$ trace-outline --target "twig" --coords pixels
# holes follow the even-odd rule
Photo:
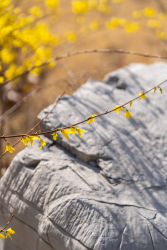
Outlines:
[[[54,85],[55,84],[57,84],[63,81],[67,82],[68,85],[71,86],[67,80],[69,77],[70,76],[64,76],[66,77],[62,77],[56,80],[41,87],[33,91],[25,96],[15,104],[9,109],[0,116],[0,122],[6,117],[8,116],[16,110],[24,103],[33,97],[39,92]],[[84,76],[91,73],[91,74],[95,75],[100,72],[101,72],[106,68],[109,66],[110,66],[115,63],[118,59],[117,59],[113,62],[108,64],[103,67],[101,67],[98,69],[90,71],[81,72],[77,73],[77,76]]]
[[[42,90],[46,89],[46,88],[50,87],[55,84],[63,81],[67,79],[67,77],[63,77],[59,79],[50,83],[39,88],[35,90],[28,94],[20,100],[9,109],[2,115],[0,117],[0,122],[6,117],[12,113],[24,103],[30,99],[34,96],[39,92]]]
[[[57,104],[65,93],[66,91],[63,92],[63,93],[58,99],[55,103],[52,109],[47,113],[45,117],[38,122],[35,126],[28,131],[28,134],[38,126],[39,126],[42,121],[47,118],[52,111],[53,111]]]
[[[0,232],[3,232],[5,229],[9,224],[13,218],[14,216],[14,214],[13,214],[8,222],[4,228],[0,230]]]
[[[16,76],[11,79],[4,82],[2,86],[3,86],[12,81],[27,74],[31,71],[36,68],[39,68],[45,66],[54,61],[62,60],[63,59],[74,56],[83,54],[98,53],[115,53],[124,54],[140,56],[145,57],[158,59],[162,59],[167,60],[167,57],[163,56],[155,55],[150,55],[146,53],[141,53],[129,51],[113,49],[96,49],[92,50],[85,50],[74,52],[68,53],[61,56],[56,57],[50,60],[46,61],[40,65],[38,66],[34,66],[20,74]]]
[[[148,90],[149,91],[143,92],[144,93],[140,96],[138,96],[127,102],[121,105],[120,106],[109,111],[107,111],[98,115],[92,118],[96,118],[101,116],[106,115],[114,111],[115,111],[120,108],[123,107],[129,103],[134,101],[138,99],[142,96],[148,93],[154,89],[154,88],[158,88],[158,87],[166,82],[167,82],[167,79],[165,80],[159,84],[155,86]],[[31,136],[39,135],[43,135],[53,133],[60,130],[60,128],[59,128],[49,131],[42,132],[29,134]],[[61,128],[62,130],[67,129],[72,127],[83,123],[86,122],[91,119],[90,117],[86,119],[77,123]],[[27,135],[25,134],[20,134],[16,135],[0,136],[0,139],[13,138],[22,137]]]
[[[29,133],[36,128],[38,125],[39,127],[39,125],[43,120],[47,118],[49,114],[53,111],[56,106],[61,99],[62,97],[65,93],[65,90],[63,93],[58,99],[51,110],[47,113],[45,117],[41,120],[32,128],[27,132],[27,134],[31,134]],[[19,140],[15,143],[11,146],[14,147],[21,141],[21,140],[22,139]],[[5,154],[9,152],[7,151],[8,152],[3,152],[5,153],[1,154],[0,159],[5,155],[7,155]],[[37,135],[37,133],[34,134]]]
[[[71,71],[73,70],[70,70],[66,64],[62,63],[58,63],[59,66],[64,69],[72,80],[73,84],[73,86],[71,86],[73,89],[77,87],[77,82],[75,74]]]

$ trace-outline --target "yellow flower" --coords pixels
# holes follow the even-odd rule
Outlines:
[[[75,132],[77,128],[74,126],[70,128],[65,132],[75,134]]]
[[[32,147],[33,144],[33,138],[31,137],[29,137],[29,140]]]
[[[99,23],[95,21],[93,22],[91,22],[89,26],[91,30],[98,30],[99,28]]]
[[[32,136],[30,137],[34,140],[38,140],[39,138],[39,136]]]
[[[11,79],[14,77],[16,70],[16,65],[14,64],[10,64],[10,65],[6,71],[5,70],[5,74],[6,78]]]
[[[126,111],[124,115],[125,116],[126,114],[126,118],[129,119],[129,115],[130,117],[134,117],[133,116],[130,111],[129,112],[126,108]]]
[[[97,116],[97,114],[93,114],[95,115],[91,115],[88,117],[92,119],[89,119],[87,122],[87,124],[91,124],[89,123],[94,122],[94,118],[93,117]]]
[[[69,139],[69,137],[67,133],[69,133],[68,130],[66,131],[62,129],[57,129],[60,130],[63,135],[63,141],[65,136],[66,139]]]
[[[147,16],[155,16],[156,13],[154,9],[150,7],[146,7],[144,10],[144,14]]]
[[[41,17],[43,13],[42,13],[41,9],[37,6],[34,7],[30,9],[29,10],[30,14],[32,14],[36,16],[37,17]]]
[[[0,233],[0,238],[5,238],[5,236],[1,234]]]
[[[134,32],[140,29],[140,25],[138,23],[132,22],[134,23],[130,23],[126,25],[125,30],[125,31],[129,33]]]
[[[28,136],[21,140],[23,143],[26,143],[23,145],[27,145],[26,140],[28,142],[29,140],[32,147],[33,143],[33,140],[37,140],[41,137],[37,136],[31,136],[27,135]],[[24,141],[25,142],[23,142],[23,141]]]
[[[119,3],[123,1],[124,0],[113,0],[114,3]]]
[[[16,57],[16,53],[10,49],[8,48],[3,48],[1,51],[1,58],[3,62],[8,63],[12,63],[10,62],[14,61],[15,57]]]
[[[106,27],[106,28],[111,29],[113,29],[120,25],[120,19],[116,17],[112,17],[110,20],[105,23]],[[121,24],[122,26],[122,22],[121,20]]]
[[[164,31],[157,30],[156,32],[156,36],[160,39],[162,40],[166,40],[167,38],[167,33],[163,32]]]
[[[89,0],[88,3],[89,9],[96,9],[98,5],[97,1],[95,0]]]
[[[77,131],[79,136],[80,136],[81,139],[81,133],[84,132],[89,132],[84,129],[80,129],[74,126],[72,127],[66,131],[68,132],[66,133],[70,133],[75,134],[75,131]]]
[[[19,14],[21,12],[21,8],[17,7],[13,10],[14,14]]]
[[[28,141],[30,141],[29,138],[28,138],[24,136],[23,135],[21,142],[24,142],[22,143],[26,146]]]
[[[52,135],[53,135],[53,140],[57,141],[56,140],[58,135],[57,135],[55,131]]]
[[[10,145],[11,144],[7,142],[6,149],[5,153],[6,151],[7,153],[7,151],[11,153],[14,153],[12,152],[16,150]]]
[[[99,11],[107,14],[110,13],[110,9],[108,4],[106,3],[100,3],[97,8]]]
[[[111,110],[116,111],[117,111],[117,114],[119,114],[122,109],[123,111],[123,107],[120,107],[120,105],[117,105],[116,107]],[[118,108],[119,107],[121,108]]]
[[[80,0],[73,0],[72,2],[73,12],[77,14],[81,14],[85,13],[88,9],[88,5],[87,1],[83,0],[79,1]]]
[[[140,95],[139,100],[140,100],[144,97],[146,99],[147,99],[146,94],[145,96],[144,92],[143,90],[140,94],[139,92],[139,97]]]
[[[132,101],[130,101],[130,108],[132,105]]]
[[[46,141],[41,138],[40,139],[41,144],[40,148],[41,150],[42,146],[45,146],[46,145]]]
[[[154,94],[156,91],[156,86],[154,89]]]
[[[3,84],[4,80],[4,77],[2,76],[0,76],[0,84]]]
[[[81,133],[84,132],[89,132],[84,129],[75,128],[77,129],[75,130],[79,133],[78,134],[80,137],[81,139]]]
[[[161,28],[162,24],[159,20],[155,20],[152,19],[148,20],[148,26],[154,28]]]
[[[162,88],[160,88],[161,95],[163,93],[162,90]]]
[[[72,31],[70,31],[66,33],[65,36],[68,42],[71,43],[75,43],[77,40],[77,35]]]
[[[46,5],[51,8],[56,8],[58,6],[59,2],[58,0],[46,0]]]
[[[10,228],[9,229],[5,231],[7,235],[8,236],[9,236],[12,241],[12,239],[11,234],[15,234],[15,231]]]

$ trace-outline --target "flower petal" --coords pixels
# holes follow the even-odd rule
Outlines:
[[[5,238],[5,236],[1,234],[0,233],[0,238]]]

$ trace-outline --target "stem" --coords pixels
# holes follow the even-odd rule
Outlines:
[[[32,128],[27,132],[27,134],[31,134],[29,133],[36,128],[38,125],[39,127],[39,125],[42,121],[48,117],[48,116],[53,110],[57,105],[58,103],[61,99],[65,93],[65,90],[63,93],[58,99],[51,110],[47,113],[45,117],[41,120]],[[12,147],[16,146],[21,140],[20,138],[17,142],[12,145]],[[6,153],[2,153],[0,156],[0,159],[5,155],[9,152],[4,152]],[[37,133],[34,134],[37,135]]]
[[[50,60],[46,61],[40,65],[38,66],[34,66],[29,69],[28,69],[24,72],[16,76],[11,79],[6,81],[2,86],[3,86],[12,81],[27,74],[31,71],[36,68],[40,68],[47,65],[52,62],[55,61],[61,60],[66,58],[78,55],[94,53],[112,53],[125,54],[138,56],[151,58],[158,59],[162,59],[167,60],[167,57],[163,56],[155,55],[150,55],[146,53],[142,53],[130,51],[121,50],[113,49],[96,49],[92,50],[84,50],[73,52],[67,54],[61,55],[63,56],[58,56]]]
[[[14,214],[13,214],[8,222],[4,228],[0,230],[0,232],[3,232],[9,224],[13,218],[14,216]]]
[[[159,88],[159,86],[165,83],[166,81],[167,83],[167,79],[157,85],[148,90],[149,91],[143,92],[144,93],[140,96],[138,96],[121,105],[118,107],[95,116],[94,118],[109,114],[110,113],[117,110],[118,109],[122,107],[123,107],[131,102],[135,101],[135,100],[139,99],[139,97],[143,96],[148,93],[152,91],[153,90],[155,89],[153,88]],[[83,123],[88,121],[92,117],[88,117],[88,118],[84,120],[79,122],[62,128],[58,128],[50,131],[40,132],[28,134],[31,136],[43,135],[52,133],[58,131],[67,129],[72,127]],[[0,135],[0,139],[11,138],[15,138],[20,137],[27,136],[27,134],[19,134],[15,135],[1,136]],[[0,156],[0,158],[4,155],[4,154]],[[45,116],[44,119],[46,118]]]

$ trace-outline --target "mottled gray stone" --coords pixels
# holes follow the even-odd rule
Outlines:
[[[70,139],[63,141],[60,131],[56,144],[50,135],[44,137],[48,145],[39,151],[39,143],[35,142],[33,147],[28,146],[15,157],[0,183],[0,228],[4,226],[13,212],[15,216],[11,223],[11,227],[16,231],[12,241],[8,240],[0,240],[0,249],[5,250],[23,249],[28,250],[76,250],[80,249],[107,250],[167,250],[167,244],[167,129],[167,88],[165,83],[162,87],[164,95],[160,95],[159,88],[154,95],[153,91],[147,95],[148,99],[144,99],[133,102],[132,107],[127,106],[134,116],[128,120],[124,116],[124,110],[118,115],[114,112],[98,118],[89,125],[85,123],[77,127],[90,131],[87,133],[83,133],[81,138],[77,135],[70,134]],[[151,65],[139,64],[132,64],[126,67],[108,74],[103,82],[89,80],[83,85],[71,96],[64,96],[55,109],[41,124],[41,129],[45,131],[73,124],[85,119],[90,115],[104,112],[124,103],[138,95],[142,90],[146,90],[158,84],[167,78],[167,64],[159,62]],[[54,105],[50,105],[38,115],[41,120]]]

